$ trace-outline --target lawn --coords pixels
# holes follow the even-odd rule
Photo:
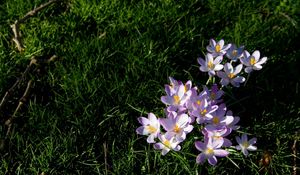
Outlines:
[[[0,8],[0,100],[7,96],[0,108],[0,153],[1,159],[0,174],[35,174],[39,175],[62,174],[254,174],[291,174],[299,172],[300,116],[300,94],[299,90],[300,64],[300,0],[255,0],[251,1],[243,0],[193,0],[176,1],[168,0],[123,0],[70,0],[54,2],[20,24],[21,41],[24,47],[20,52],[16,46],[11,25],[48,0],[1,0]],[[224,88],[225,93],[224,97],[227,107],[240,117],[240,129],[229,136],[235,145],[234,137],[245,133],[257,138],[257,150],[246,157],[240,152],[232,151],[228,158],[219,158],[216,167],[206,163],[196,164],[196,156],[200,153],[194,146],[195,140],[201,140],[201,131],[194,130],[181,145],[182,149],[178,152],[172,151],[164,156],[150,144],[146,142],[146,136],[137,135],[136,130],[140,125],[137,119],[151,112],[164,118],[163,110],[165,106],[159,98],[165,95],[164,85],[169,83],[169,76],[184,82],[190,80],[200,88],[206,83],[208,76],[199,70],[198,57],[204,57],[210,38],[244,46],[250,51],[259,50],[262,56],[267,56],[268,60],[261,71],[253,72],[245,85],[238,88]],[[54,55],[58,56],[54,61],[48,61]],[[6,122],[11,119],[11,129]],[[38,64],[31,64],[34,59]],[[20,82],[14,87],[16,81]]]

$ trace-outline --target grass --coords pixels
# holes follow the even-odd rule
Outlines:
[[[57,54],[60,59],[30,76],[34,81],[34,87],[29,100],[26,105],[18,114],[9,140],[0,151],[1,159],[0,174],[78,174],[265,174],[291,174],[294,163],[291,149],[295,139],[299,142],[300,117],[299,86],[300,49],[298,42],[300,38],[299,25],[300,4],[297,0],[267,1],[221,1],[217,0],[207,1],[176,1],[166,0],[140,1],[128,0],[124,1],[110,0],[97,1],[73,0],[48,7],[21,25],[21,29],[25,50],[21,54],[16,50],[10,25],[35,7],[46,1],[42,0],[5,0],[0,2],[0,93],[2,97],[26,68],[32,55],[42,56]],[[191,134],[182,146],[182,151],[175,152],[162,156],[146,143],[145,137],[138,136],[134,131],[139,125],[136,118],[149,112],[161,115],[164,106],[160,99],[163,94],[163,85],[168,83],[168,77],[172,76],[183,81],[190,79],[197,85],[205,84],[208,76],[198,70],[197,57],[202,56],[210,38],[214,38],[245,45],[249,51],[259,50],[270,59],[261,72],[253,74],[245,87],[229,90],[226,99],[230,109],[241,118],[241,131],[249,133],[258,138],[258,150],[246,158],[234,152],[229,158],[219,159],[218,166],[212,167],[207,164],[199,165],[195,164],[195,157],[198,153],[194,146],[194,137],[197,133]],[[14,93],[1,113],[1,118],[12,115],[19,99],[27,86],[23,83]],[[272,157],[272,162],[265,168],[258,162],[267,151]],[[6,129],[2,118],[1,138],[5,137]],[[297,154],[297,164],[299,172],[299,154]],[[231,162],[238,164],[239,169]]]

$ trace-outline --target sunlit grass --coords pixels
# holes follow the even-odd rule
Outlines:
[[[295,139],[299,141],[299,136],[295,133],[300,130],[299,85],[299,59],[300,53],[299,42],[300,2],[291,0],[279,2],[265,0],[261,1],[165,1],[160,0],[148,1],[99,1],[71,0],[67,3],[51,6],[22,24],[21,29],[25,49],[24,53],[18,53],[12,40],[13,35],[9,25],[45,0],[5,0],[0,2],[0,93],[2,98],[28,64],[32,55],[57,55],[60,59],[47,67],[43,75],[30,75],[35,81],[35,88],[26,106],[19,115],[8,143],[0,152],[1,158],[0,174],[87,174],[268,174],[291,174],[293,165],[292,146]],[[154,150],[152,146],[146,143],[146,138],[138,136],[134,131],[139,125],[136,118],[149,112],[162,116],[164,106],[160,99],[163,94],[163,85],[168,83],[168,77],[173,76],[183,81],[190,79],[198,86],[205,83],[207,76],[199,71],[197,58],[203,54],[210,38],[221,39],[243,45],[249,50],[257,49],[270,59],[263,70],[252,75],[244,88],[228,90],[226,100],[234,114],[241,116],[241,130],[258,137],[258,150],[246,158],[234,151],[228,158],[219,159],[217,167],[211,167],[208,163],[196,165],[195,157],[198,153],[194,145],[195,137],[199,137],[196,131],[189,135],[180,152],[171,152],[165,156]],[[25,88],[20,86],[14,94],[2,114],[11,115]],[[271,163],[265,167],[259,162],[267,150],[272,157]],[[1,139],[5,136],[4,124],[1,124]]]

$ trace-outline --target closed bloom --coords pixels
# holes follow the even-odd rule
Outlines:
[[[245,80],[245,78],[241,76],[237,75],[241,72],[243,66],[244,65],[240,64],[234,68],[233,67],[231,64],[232,63],[226,63],[224,66],[224,72],[222,71],[218,72],[217,74],[221,79],[220,83],[224,86],[227,86],[230,82],[233,86],[238,87],[240,86],[240,83],[243,83]]]
[[[219,70],[223,69],[223,65],[220,64],[223,59],[223,57],[221,56],[219,56],[214,59],[212,54],[208,53],[206,56],[205,60],[201,58],[198,58],[198,62],[200,65],[200,70],[203,72],[208,72],[209,76],[213,76],[215,75],[215,71],[219,71]]]
[[[224,44],[224,40],[222,39],[216,43],[217,42],[213,39],[211,39],[208,46],[206,47],[208,52],[210,52],[214,57],[217,56],[224,56],[222,55],[226,54],[226,50],[228,50],[231,46],[231,44],[225,45]]]
[[[209,164],[214,165],[218,164],[217,163],[217,159],[216,156],[219,157],[225,157],[229,154],[226,150],[220,149],[223,144],[224,141],[220,139],[216,140],[211,139],[209,138],[205,138],[205,142],[196,141],[195,143],[195,147],[202,152],[197,156],[196,161],[196,162],[202,164],[204,163],[206,159],[208,160]]]
[[[267,61],[267,57],[264,57],[260,59],[260,53],[257,49],[256,51],[254,51],[252,55],[248,54],[250,53],[246,51],[244,53],[244,58],[240,59],[242,63],[246,66],[245,71],[247,73],[249,73],[253,71],[254,70],[261,70],[262,68],[262,64],[263,64]]]
[[[154,148],[157,149],[162,150],[162,155],[166,155],[170,150],[179,151],[181,148],[179,144],[178,146],[179,142],[175,139],[175,137],[168,138],[164,135],[159,134],[158,137],[160,141],[159,143],[154,144]]]
[[[252,145],[255,144],[257,140],[256,138],[253,138],[248,141],[247,134],[243,134],[240,139],[237,135],[236,140],[239,145],[237,146],[236,147],[237,150],[242,150],[243,153],[246,157],[249,153],[248,152],[249,149],[249,151],[253,151],[257,150],[257,147]]]
[[[148,118],[143,117],[139,117],[138,120],[140,124],[142,124],[143,125],[136,129],[137,134],[144,135],[149,135],[147,139],[147,142],[150,143],[155,143],[154,138],[156,138],[158,135],[160,131],[160,125],[159,121],[153,113],[149,113],[148,116]]]

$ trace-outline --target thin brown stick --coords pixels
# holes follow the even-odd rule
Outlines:
[[[295,139],[292,147],[293,155],[293,175],[297,175],[297,148],[296,150],[297,139]]]
[[[33,61],[37,59],[33,56],[31,59],[31,62],[30,63],[25,70],[21,75],[21,77],[17,79],[15,83],[13,85],[5,94],[1,101],[0,106],[0,112],[3,108],[5,103],[15,89],[25,78],[25,77],[31,68],[31,67],[33,63],[34,62],[36,61]]]
[[[105,163],[104,161],[105,165],[105,174],[107,175],[108,173],[108,166],[107,157],[107,153],[108,151],[106,142],[103,143],[104,157],[104,159]]]
[[[40,11],[53,3],[60,1],[61,0],[51,0],[43,4],[36,8],[35,8],[27,13],[26,13],[24,17],[20,19],[15,21],[14,24],[11,25],[12,30],[14,34],[14,36],[13,40],[15,43],[17,47],[18,51],[22,52],[24,50],[24,46],[21,40],[21,34],[19,28],[19,26],[20,24],[25,22],[28,18],[32,17],[38,13]]]
[[[5,123],[8,127],[6,134],[6,138],[8,137],[11,131],[12,126],[13,122],[13,121],[16,117],[16,115],[25,102],[26,102],[29,95],[30,89],[32,85],[32,80],[29,80],[27,84],[26,90],[25,91],[22,97],[20,98],[19,103],[16,109],[13,114]]]

